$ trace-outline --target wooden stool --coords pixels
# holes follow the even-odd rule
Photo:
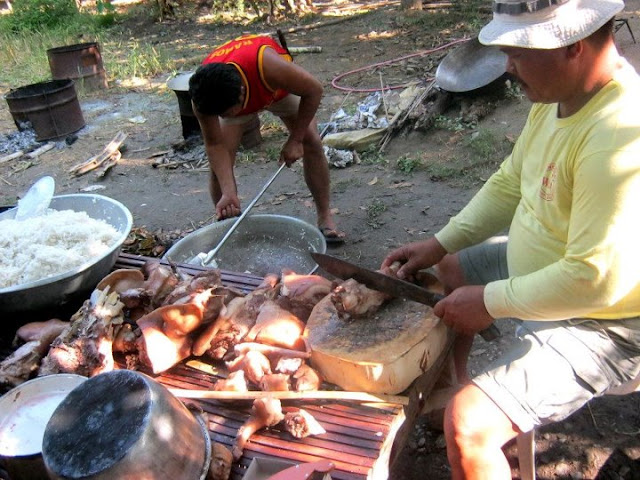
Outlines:
[[[535,429],[530,431],[521,433],[517,436],[516,441],[521,480],[536,480],[535,463]],[[626,395],[640,390],[640,374],[635,379],[605,392],[605,395]]]

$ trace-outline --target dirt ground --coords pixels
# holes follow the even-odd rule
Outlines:
[[[111,78],[110,89],[78,94],[86,126],[76,134],[78,139],[70,145],[58,140],[54,149],[33,160],[20,159],[0,164],[0,205],[14,205],[36,178],[50,174],[56,179],[56,194],[91,191],[122,201],[133,213],[134,226],[174,239],[212,221],[213,209],[207,192],[207,168],[153,168],[154,156],[183,141],[176,96],[164,86],[169,74],[148,81],[127,83]],[[455,131],[438,129],[401,135],[389,143],[382,160],[352,164],[344,168],[331,168],[332,204],[339,227],[347,233],[346,243],[328,252],[367,267],[376,268],[389,250],[408,241],[422,239],[437,231],[465,204],[502,158],[496,158],[486,165],[445,178],[422,166],[408,172],[399,167],[401,158],[420,158],[423,164],[452,162],[470,155],[466,141],[478,129],[490,130],[501,144],[516,138],[525,120],[529,105],[526,99],[510,97],[497,102],[474,130]],[[640,395],[597,399],[566,420],[539,431],[537,440],[537,473],[539,479],[640,479]],[[374,12],[320,28],[301,29],[287,34],[288,46],[322,46],[322,53],[297,54],[294,60],[313,73],[325,84],[325,94],[318,120],[325,123],[341,105],[352,106],[364,99],[365,93],[349,93],[331,87],[331,81],[339,74],[434,47],[423,43],[419,22],[397,22],[397,5],[360,4]],[[390,478],[394,480],[441,479],[450,478],[442,434],[420,418]],[[175,37],[190,56],[206,53],[210,47],[246,29],[232,26],[212,29],[192,21],[167,21],[162,24],[146,22],[129,26],[129,34],[144,42],[165,42]],[[241,199],[245,206],[277,168],[273,155],[285,137],[268,118],[263,118],[263,144],[241,155],[236,171]],[[273,213],[293,216],[315,224],[315,213],[299,164],[281,174],[255,207],[256,213]],[[100,152],[119,130],[128,134],[122,160],[101,180],[93,172],[73,178],[68,169]],[[513,339],[513,325],[501,321],[502,338],[490,343],[478,340],[472,353],[471,368],[474,372],[501,352]],[[616,34],[620,49],[640,69],[640,46],[634,44],[625,24]],[[0,104],[0,135],[8,135],[16,131],[6,103]],[[631,30],[640,35],[639,1],[629,1],[626,8]],[[432,61],[426,56],[404,64],[402,81],[413,80],[422,63]],[[384,75],[373,69],[363,83],[376,88]],[[513,477],[519,479],[514,446],[504,447],[513,463]],[[386,84],[392,84],[397,78],[384,77]],[[273,27],[264,26],[263,32],[273,32]],[[351,5],[333,2],[335,8]]]

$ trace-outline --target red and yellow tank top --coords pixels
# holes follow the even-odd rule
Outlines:
[[[272,103],[285,97],[289,93],[281,89],[274,89],[269,86],[264,76],[263,65],[264,50],[271,48],[283,58],[292,62],[292,58],[286,50],[270,37],[257,35],[247,35],[235,39],[215,48],[204,60],[201,64],[220,63],[231,64],[237,68],[243,80],[246,93],[242,110],[238,115],[244,115],[254,113],[263,109]]]

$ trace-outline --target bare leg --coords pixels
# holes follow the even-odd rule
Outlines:
[[[497,405],[481,390],[476,386],[472,384],[466,386],[455,395],[446,408],[444,425],[448,459],[451,467],[453,480],[506,480],[511,479],[511,473],[509,465],[501,449],[504,444],[517,435],[519,431]]]
[[[305,181],[314,200],[317,216],[317,223],[319,227],[326,227],[330,229],[335,229],[336,225],[333,219],[330,208],[330,177],[328,163],[324,153],[321,138],[317,131],[316,121],[314,120],[309,126],[303,142],[304,149],[303,168]],[[290,118],[281,118],[289,129],[294,120]]]
[[[221,127],[223,143],[225,149],[227,150],[232,162],[232,168],[235,168],[235,157],[242,138],[244,127],[242,124],[222,124]],[[212,163],[214,159],[209,158],[210,173],[209,180],[209,188],[210,196],[215,206],[222,196],[220,185],[212,167]],[[237,192],[237,185],[235,185],[235,174],[233,175],[234,183]]]

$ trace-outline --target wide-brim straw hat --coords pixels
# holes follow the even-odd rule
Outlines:
[[[493,19],[480,32],[478,37],[480,42],[486,45],[507,46],[537,49],[554,49],[570,45],[591,35],[624,8],[624,2],[620,0],[534,0],[530,1],[512,0],[493,0]]]

